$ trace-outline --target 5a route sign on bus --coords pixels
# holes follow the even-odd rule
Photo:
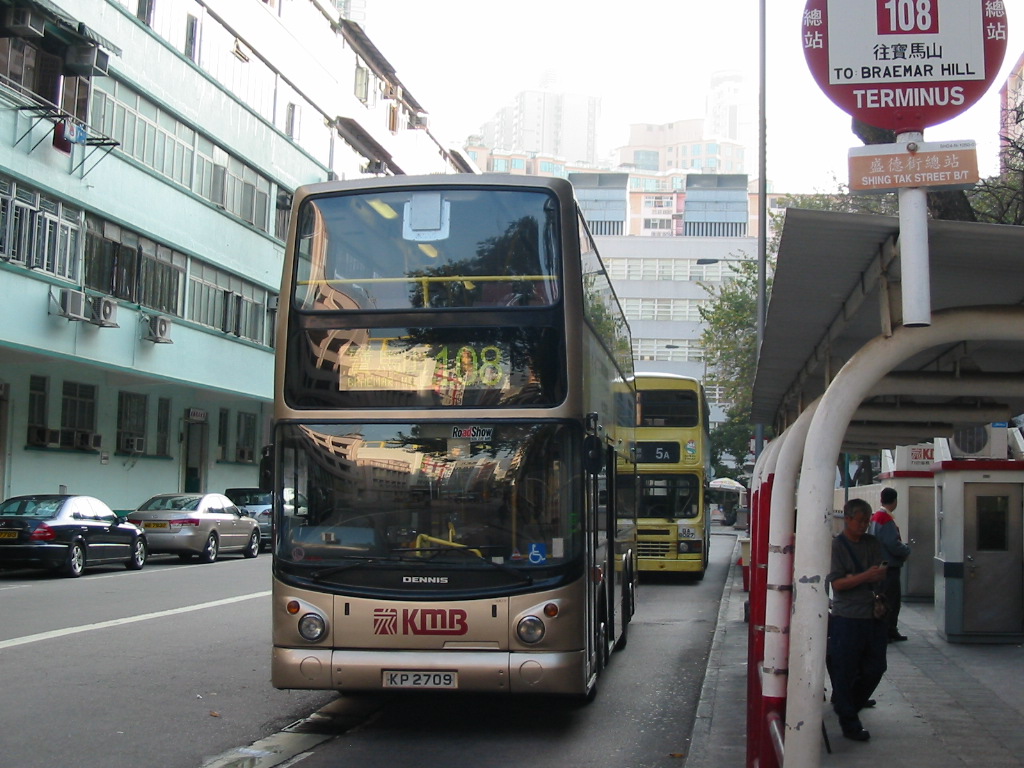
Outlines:
[[[1003,0],[807,0],[803,17],[802,32],[805,57],[816,82],[835,104],[864,123],[902,133],[917,132],[956,116],[980,99],[997,75],[1005,53],[1007,38],[1007,20]]]

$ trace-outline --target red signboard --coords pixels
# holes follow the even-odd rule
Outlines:
[[[918,132],[956,116],[980,99],[997,75],[1005,53],[1007,41],[1007,20],[1003,0],[807,0],[802,20],[802,39],[806,60],[816,82],[835,104],[864,123],[898,132]]]

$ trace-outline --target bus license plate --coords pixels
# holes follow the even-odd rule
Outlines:
[[[404,670],[382,670],[384,688],[407,688],[454,689],[458,687],[456,671],[450,671]]]

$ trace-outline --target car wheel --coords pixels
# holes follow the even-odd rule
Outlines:
[[[208,538],[205,546],[200,554],[200,561],[204,563],[212,563],[216,561],[219,553],[218,540],[216,534],[211,533]]]
[[[258,556],[261,547],[259,530],[254,530],[250,536],[249,542],[243,553],[245,558],[254,558]]]
[[[140,570],[144,567],[148,554],[148,550],[145,540],[141,537],[137,537],[132,544],[132,556],[124,563],[127,570]]]
[[[79,577],[83,572],[85,565],[85,552],[84,547],[81,542],[76,541],[70,545],[67,559],[62,569],[63,575],[73,578]]]

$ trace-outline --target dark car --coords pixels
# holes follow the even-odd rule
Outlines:
[[[141,528],[118,517],[104,502],[89,496],[59,494],[14,496],[0,503],[0,567],[28,567],[52,569],[70,577],[79,577],[86,566],[121,563],[130,570],[138,570],[144,567],[148,552],[147,539]]]

